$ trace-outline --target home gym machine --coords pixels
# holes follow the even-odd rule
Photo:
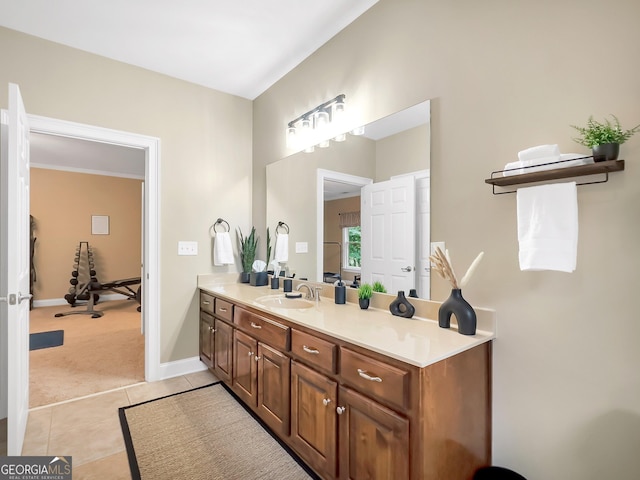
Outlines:
[[[71,275],[69,293],[64,296],[65,300],[74,308],[77,301],[87,301],[86,309],[79,309],[55,314],[56,317],[78,314],[86,314],[96,318],[102,317],[104,312],[93,309],[100,298],[99,292],[111,291],[118,293],[136,301],[139,305],[136,310],[141,311],[141,277],[117,280],[104,283],[99,282],[96,274],[93,251],[88,242],[82,240],[76,249],[74,266]],[[129,288],[138,284],[137,291]]]

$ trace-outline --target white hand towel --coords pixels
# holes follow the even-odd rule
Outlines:
[[[289,242],[288,234],[282,234],[278,233],[276,236],[274,248],[274,262],[287,262],[288,258]]]
[[[521,161],[535,160],[540,158],[549,157],[560,157],[560,150],[558,144],[552,145],[541,145],[529,148],[519,152],[518,155],[518,159]]]
[[[214,265],[218,266],[230,264],[234,263],[233,249],[229,232],[217,232],[214,239],[213,260]]]
[[[578,235],[578,218],[577,191],[575,182],[570,182],[517,189],[517,212],[519,249],[519,261],[521,270],[553,270],[565,272],[573,272],[576,266]]]
[[[569,154],[561,154],[558,158],[554,157],[545,157],[535,160],[510,162],[506,164],[503,172],[503,176],[508,176],[539,171],[583,165],[593,163],[593,157],[585,157],[584,154],[577,154],[571,153]]]

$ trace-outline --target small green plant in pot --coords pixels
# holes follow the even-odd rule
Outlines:
[[[379,281],[377,281],[373,283],[372,287],[374,292],[385,293],[387,293],[386,289],[383,284]]]
[[[624,143],[632,136],[640,130],[640,124],[628,130],[623,130],[618,119],[615,115],[611,114],[612,120],[607,119],[603,122],[595,121],[592,115],[589,118],[585,127],[571,125],[580,135],[572,139],[577,143],[592,149],[592,153],[595,161],[617,160],[619,152],[619,146]]]
[[[370,301],[373,293],[373,289],[372,285],[367,283],[362,283],[358,288],[358,292],[359,304],[361,309],[368,309]]]
[[[255,227],[252,227],[249,235],[244,236],[239,228],[237,230],[237,234],[239,246],[239,251],[242,269],[241,280],[242,283],[249,283],[250,272],[255,259],[259,238],[256,234]]]

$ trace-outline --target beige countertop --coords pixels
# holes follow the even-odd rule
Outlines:
[[[458,334],[453,317],[451,329],[440,328],[436,319],[414,317],[410,319],[394,316],[387,310],[372,308],[363,311],[357,304],[349,303],[338,305],[330,298],[324,297],[311,308],[297,309],[266,307],[255,300],[260,297],[271,295],[284,295],[283,290],[272,290],[268,286],[256,287],[240,283],[224,283],[204,277],[198,280],[198,287],[206,292],[233,302],[238,305],[246,305],[258,310],[278,316],[289,321],[419,367],[424,367],[495,338],[495,324],[493,312],[483,309],[482,316],[476,308],[480,324],[488,330],[476,329],[476,334],[472,336]],[[491,320],[480,322],[480,317],[490,316]]]

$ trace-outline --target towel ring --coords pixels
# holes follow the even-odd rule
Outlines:
[[[212,235],[212,237],[214,233],[218,233],[217,229],[215,228],[219,225],[221,225],[224,230],[221,231],[224,232],[228,232],[230,231],[230,227],[228,223],[224,219],[220,218],[218,218],[215,223],[211,226],[209,230]]]
[[[281,227],[285,228],[288,235],[289,231],[289,226],[285,223],[281,221],[279,221],[276,228],[276,233],[278,233],[278,229]]]

